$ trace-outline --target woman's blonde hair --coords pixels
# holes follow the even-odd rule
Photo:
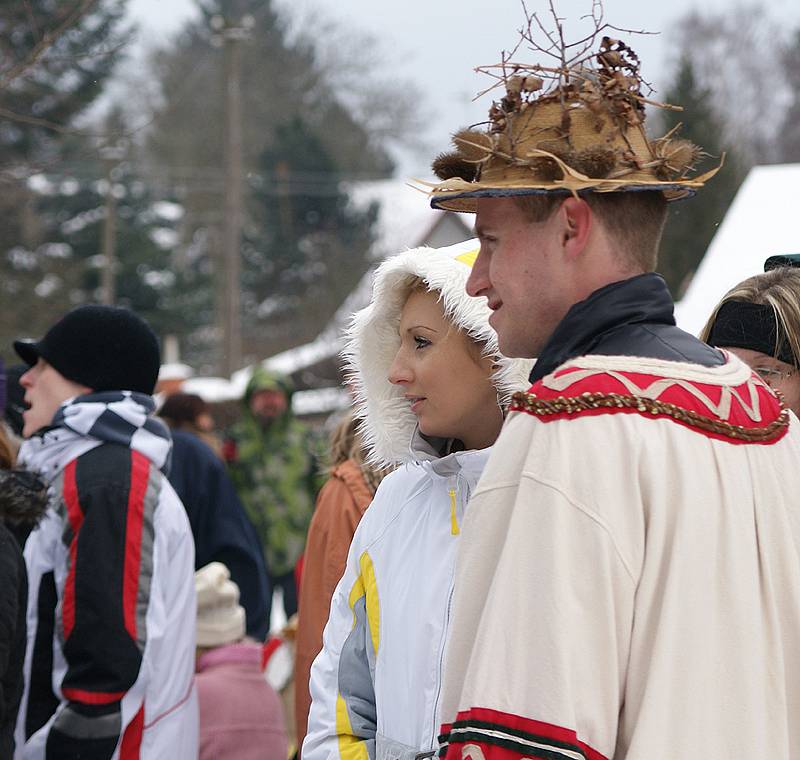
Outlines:
[[[4,429],[2,421],[0,421],[0,469],[11,469],[14,465],[15,455],[11,440]]]
[[[390,472],[392,468],[378,468],[368,462],[366,451],[359,433],[359,420],[349,411],[332,431],[329,443],[330,468],[329,473],[336,467],[349,459],[353,461],[359,468],[370,491],[374,494],[383,478]]]
[[[748,278],[737,285],[728,292],[715,308],[700,334],[700,339],[708,342],[720,309],[727,302],[734,301],[771,306],[774,313],[777,327],[776,336],[776,343],[773,353],[776,357],[780,350],[784,337],[794,357],[800,357],[800,270],[783,266]]]
[[[478,338],[461,329],[453,320],[453,315],[445,312],[445,316],[448,322],[448,335],[452,329],[464,334],[467,339],[466,344],[469,354],[474,361],[480,365],[481,361],[487,354],[487,342]],[[439,298],[443,306],[442,294],[439,290],[430,287],[426,281],[421,277],[417,276],[411,276],[405,284],[405,297],[403,303],[407,301],[413,293],[433,293]]]

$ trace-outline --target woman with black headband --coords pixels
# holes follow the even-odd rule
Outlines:
[[[753,368],[756,373],[773,388],[781,393],[787,406],[796,414],[800,415],[800,321],[800,270],[784,267],[748,278],[728,292],[714,311],[700,335],[710,345],[731,351]]]

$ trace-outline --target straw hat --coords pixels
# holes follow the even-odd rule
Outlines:
[[[453,135],[454,152],[439,155],[432,166],[441,183],[427,184],[433,208],[474,213],[478,197],[499,197],[553,192],[661,190],[669,201],[691,195],[718,171],[721,165],[701,176],[692,176],[694,165],[706,155],[697,145],[675,136],[675,130],[659,139],[650,140],[645,131],[645,104],[681,110],[643,97],[638,57],[624,42],[603,36],[598,52],[573,65],[561,68],[506,63],[477,69],[495,76],[506,95],[491,106],[487,130],[465,129]]]

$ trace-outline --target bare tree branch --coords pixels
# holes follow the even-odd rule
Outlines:
[[[80,0],[76,6],[65,14],[62,21],[54,31],[45,33],[27,58],[12,68],[0,78],[0,91],[6,89],[8,85],[31,69],[61,37],[97,4],[98,0]]]

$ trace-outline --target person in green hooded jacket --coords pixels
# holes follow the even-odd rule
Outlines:
[[[242,417],[230,430],[223,450],[234,484],[260,539],[273,589],[280,586],[287,618],[297,611],[297,592],[294,575],[294,568],[303,551],[320,481],[317,452],[318,446],[312,431],[291,414],[291,400],[294,389],[290,379],[259,366],[254,372],[245,391]]]

